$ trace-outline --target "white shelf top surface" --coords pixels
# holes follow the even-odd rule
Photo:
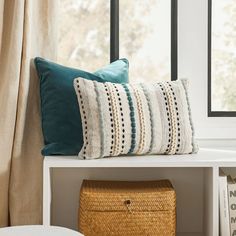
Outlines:
[[[44,163],[44,167],[83,167],[87,168],[94,167],[142,167],[210,167],[217,166],[228,167],[232,166],[236,167],[236,150],[219,149],[211,148],[212,149],[201,148],[197,154],[181,155],[157,155],[135,156],[122,156],[109,158],[105,158],[92,160],[81,160],[76,156],[45,156]]]

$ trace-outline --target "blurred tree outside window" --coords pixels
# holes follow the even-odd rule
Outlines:
[[[236,111],[236,0],[212,0],[212,34],[211,57],[211,100],[212,105],[211,110],[214,111]]]
[[[78,68],[84,70],[91,71],[95,71],[105,65],[109,64],[110,56],[110,0],[60,0],[59,15],[60,16],[59,23],[59,33],[58,62],[64,65]]]
[[[171,0],[119,0],[119,33],[120,37],[119,42],[120,53],[120,58],[124,57],[128,59],[130,63],[130,72],[129,76],[131,82],[151,82],[161,80],[171,80]],[[60,0],[59,43],[59,49],[58,62],[65,65],[82,69],[82,70],[95,71],[105,65],[109,64],[110,60],[110,0]]]
[[[130,81],[135,82],[135,81],[142,82],[150,82],[164,80],[171,80],[171,0],[129,0],[131,1],[124,0],[120,0],[120,57],[125,57],[129,59],[130,63]]]

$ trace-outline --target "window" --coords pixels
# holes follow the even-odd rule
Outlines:
[[[90,71],[94,71],[99,68],[109,63],[110,57],[109,59],[110,51],[109,53],[110,46],[110,4],[109,0],[60,0],[59,39],[59,47],[58,60],[60,64],[79,68]]]
[[[60,0],[59,44],[59,52],[58,61],[63,64],[91,71],[94,71],[99,68],[118,58],[126,57],[130,63],[130,80],[140,82],[177,79],[177,0],[113,0]]]
[[[130,63],[130,72],[129,76],[131,81],[147,82],[161,80],[171,80],[171,0],[126,0],[119,0],[120,18],[120,57],[125,57],[129,59]]]
[[[236,0],[209,0],[209,50],[208,55],[209,59],[208,84],[208,112],[209,116],[236,116],[236,39]]]

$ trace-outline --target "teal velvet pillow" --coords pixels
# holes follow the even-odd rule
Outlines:
[[[63,66],[44,59],[42,58],[36,57],[34,61],[40,80],[41,111],[42,119],[42,127],[45,146],[42,151],[42,155],[77,155],[83,145],[83,136],[81,118],[76,95],[73,85],[73,80],[78,77],[90,80],[95,80],[99,82],[128,83],[128,70],[129,64],[127,59],[120,59],[93,73]]]

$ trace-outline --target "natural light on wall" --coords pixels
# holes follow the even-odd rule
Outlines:
[[[211,111],[236,111],[236,0],[212,0],[212,48],[211,55],[212,59],[211,78],[211,91],[212,89],[211,98],[212,104]]]
[[[130,81],[135,82],[147,82],[165,80],[171,80],[171,0],[119,0],[119,33],[120,37],[119,42],[120,53],[119,51],[120,58],[124,57],[128,59],[130,63]],[[59,46],[59,55],[58,59],[59,63],[69,66],[80,68],[84,70],[94,71],[110,62],[110,0],[60,0]]]

